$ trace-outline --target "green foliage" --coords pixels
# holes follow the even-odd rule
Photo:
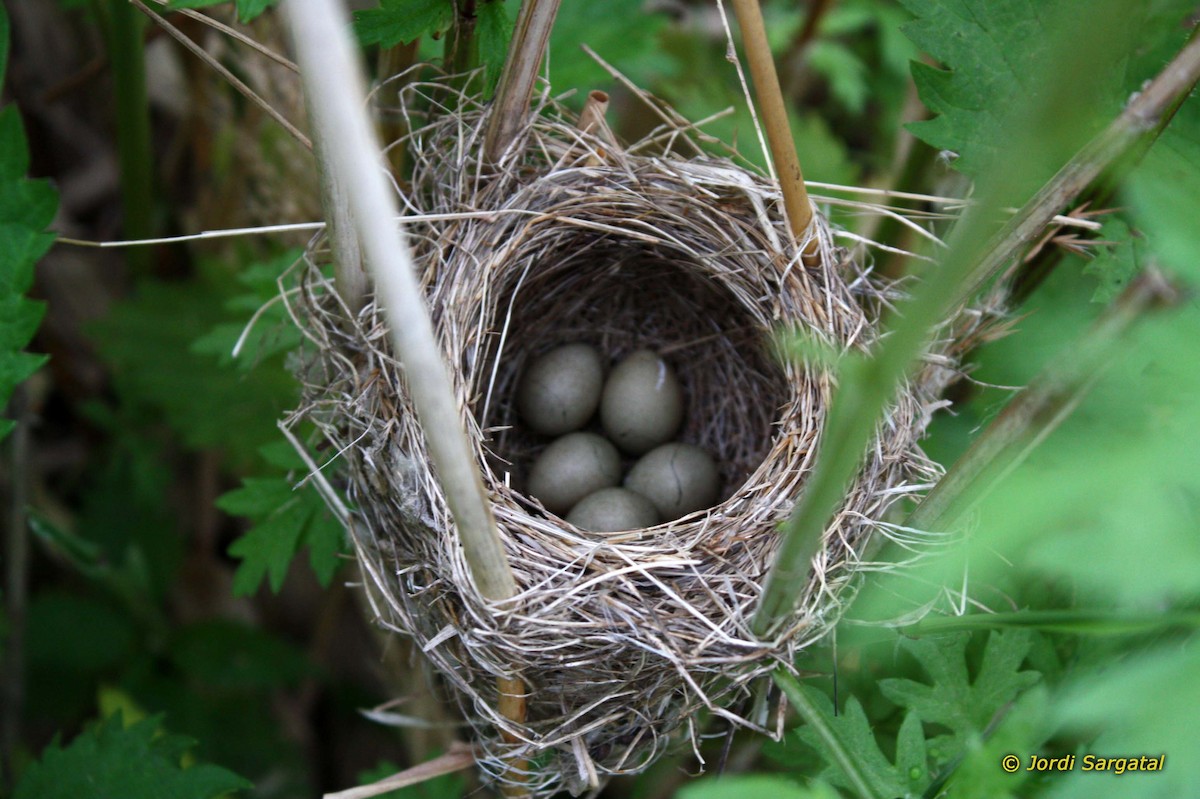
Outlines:
[[[343,537],[341,525],[332,517],[314,487],[297,487],[286,475],[266,478],[248,478],[240,489],[227,493],[216,504],[226,512],[250,518],[255,525],[230,546],[229,553],[242,560],[234,579],[234,594],[249,595],[256,591],[265,577],[274,592],[279,591],[295,554],[305,545],[309,550],[310,563],[322,585],[328,585],[339,564]],[[299,468],[302,464],[298,457],[284,446],[263,447],[262,454],[274,466],[281,468]]]
[[[241,23],[248,23],[259,16],[268,9],[278,4],[279,0],[234,0],[238,19]],[[168,7],[174,9],[185,8],[194,9],[226,4],[229,0],[170,0]]]
[[[280,333],[284,317],[277,300],[274,278],[296,259],[293,252],[230,276],[226,264],[206,264],[197,281],[173,283],[145,280],[134,296],[118,305],[92,328],[100,350],[112,367],[117,391],[126,406],[145,414],[161,414],[190,447],[222,447],[241,463],[252,459],[258,447],[276,438],[275,420],[294,403],[298,392],[281,354],[299,339],[294,330]],[[246,362],[255,368],[238,371],[227,367],[230,351],[249,315],[248,311],[269,302],[273,304],[252,331]],[[220,357],[211,356],[222,347]]]
[[[1019,162],[1024,154],[1012,150],[1023,145],[1020,129],[1022,108],[1040,105],[1058,108],[1073,137],[1085,138],[1118,111],[1127,95],[1159,68],[1136,57],[1136,52],[1159,48],[1168,41],[1177,46],[1180,23],[1192,9],[1190,3],[1170,0],[1141,4],[1098,3],[1089,8],[1088,32],[1091,39],[1105,42],[1105,47],[1073,47],[1071,37],[1076,36],[1078,5],[1065,0],[1037,4],[1036,8],[1025,0],[901,0],[917,18],[904,29],[914,42],[949,69],[945,70],[914,62],[913,76],[923,102],[937,117],[910,125],[912,132],[933,146],[956,152],[955,168],[974,178],[1004,168],[1004,162]],[[1069,153],[1056,153],[1056,166]]]
[[[354,27],[360,42],[365,45],[377,44],[386,48],[408,43],[425,36],[445,31],[453,21],[454,9],[453,0],[381,0],[379,7],[366,9],[354,12]]]
[[[45,362],[45,357],[21,351],[32,338],[44,313],[44,304],[25,298],[33,282],[34,265],[53,243],[55,234],[44,232],[54,217],[58,202],[57,195],[46,180],[26,180],[29,164],[28,149],[19,114],[15,106],[0,108],[0,410],[6,405],[15,388]],[[0,9],[0,85],[8,62],[9,24],[6,10]],[[14,422],[0,418],[0,441],[12,430]]]
[[[773,799],[838,799],[838,794],[826,785],[819,783],[803,786],[792,780],[778,775],[739,775],[717,778],[708,778],[688,785],[678,792],[677,799],[743,799],[747,797],[769,797]]]
[[[479,57],[480,62],[485,65],[485,96],[490,97],[498,83],[505,62],[510,41],[512,37],[514,25],[507,13],[504,0],[490,0],[477,5],[477,33]]]
[[[915,657],[928,676],[929,684],[906,679],[887,679],[880,682],[880,690],[889,699],[915,713],[926,723],[939,724],[950,730],[950,735],[930,738],[930,746],[938,751],[937,760],[945,762],[958,757],[969,739],[985,730],[998,712],[1039,679],[1039,673],[1020,670],[1033,644],[1033,633],[1023,629],[990,633],[977,675],[972,682],[969,674],[966,653],[970,635],[962,634],[903,640],[902,646]]]
[[[467,783],[462,773],[451,773],[438,776],[420,783],[380,794],[378,799],[455,799],[464,795]],[[376,782],[399,772],[402,768],[387,760],[379,762],[376,767],[358,775],[360,785]]]
[[[231,772],[213,765],[199,764],[185,768],[181,764],[194,742],[185,737],[163,733],[160,728],[161,718],[146,719],[126,728],[121,715],[117,714],[89,729],[64,748],[53,742],[44,752],[41,760],[27,768],[14,794],[14,799],[78,799],[82,797],[121,797],[125,799],[211,799],[251,787],[251,783]]]

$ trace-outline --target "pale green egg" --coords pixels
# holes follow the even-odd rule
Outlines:
[[[577,343],[557,347],[534,359],[525,370],[518,385],[517,406],[520,416],[534,431],[547,435],[559,435],[577,430],[584,426],[594,414],[599,403],[603,382],[603,361],[598,351],[590,345]]]
[[[668,443],[651,450],[634,464],[624,482],[625,487],[650,499],[664,521],[674,520],[689,513],[710,507],[717,501],[720,484],[718,469],[712,457],[701,447],[684,443]]]
[[[565,520],[584,530],[599,532],[616,532],[639,529],[652,526],[658,522],[658,515],[652,503],[643,496],[623,488],[616,487],[603,489],[587,496],[572,508]]]
[[[550,511],[563,514],[586,496],[604,488],[617,486],[620,481],[621,471],[620,455],[615,447],[606,439],[593,433],[575,432],[561,437],[550,444],[533,463],[528,477],[528,493],[539,500]]]
[[[632,454],[641,454],[672,439],[679,429],[683,419],[683,401],[682,388],[672,368],[657,354],[648,350],[640,350],[623,359],[612,371],[604,386],[600,407],[601,422],[607,435],[620,449]]]

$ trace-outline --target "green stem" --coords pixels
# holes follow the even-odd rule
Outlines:
[[[444,41],[444,63],[451,74],[460,74],[468,71],[478,64],[475,42],[475,30],[477,21],[475,0],[454,0],[455,11],[454,22]]]
[[[797,711],[807,725],[822,739],[834,761],[841,769],[853,788],[862,799],[879,799],[878,795],[872,790],[863,772],[859,769],[857,761],[851,756],[841,740],[827,723],[825,718],[808,698],[795,678],[782,670],[776,670],[773,675],[773,679],[786,695],[790,703]]]
[[[143,39],[144,21],[127,0],[105,0],[106,37],[113,77],[115,99],[117,143],[121,178],[121,195],[123,214],[123,234],[128,239],[144,239],[153,237],[152,155],[149,105],[147,93]],[[139,277],[150,272],[152,251],[146,248],[132,248],[126,252],[131,273]]]
[[[1066,348],[1019,393],[974,441],[905,521],[905,526],[925,530],[948,531],[1003,478],[1024,462],[1031,452],[1069,416],[1112,363],[1133,326],[1149,311],[1179,303],[1180,291],[1152,267],[1137,276],[1081,339]]]
[[[957,616],[929,617],[917,623],[897,628],[903,635],[914,636],[985,629],[1025,627],[1050,632],[1073,634],[1131,634],[1177,628],[1200,628],[1200,611],[1181,611],[1173,613],[1127,614],[1098,609],[1075,609],[1071,610],[1026,610],[1002,613],[985,613]]]

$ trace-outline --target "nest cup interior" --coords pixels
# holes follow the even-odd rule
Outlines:
[[[499,364],[489,400],[478,410],[481,429],[495,431],[489,447],[489,464],[501,484],[507,472],[511,485],[521,498],[527,468],[552,439],[529,430],[515,409],[516,385],[530,360],[561,344],[583,342],[596,346],[610,366],[637,349],[654,349],[672,366],[684,387],[685,421],[675,440],[700,445],[715,458],[721,475],[720,501],[735,493],[768,454],[780,409],[788,400],[784,370],[770,355],[769,331],[736,296],[686,254],[580,231],[556,251],[549,251],[529,264],[529,272],[503,289],[497,305],[507,320],[507,329],[482,376],[489,377],[498,356]],[[601,432],[597,419],[584,429]]]

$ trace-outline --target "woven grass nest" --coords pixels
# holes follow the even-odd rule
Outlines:
[[[369,302],[351,324],[321,266],[329,259],[323,238],[313,241],[288,302],[314,347],[300,370],[306,396],[292,420],[315,421],[328,454],[339,453],[341,486],[355,509],[351,529],[369,599],[381,625],[414,638],[458,699],[475,732],[481,768],[494,781],[517,779],[536,795],[592,789],[612,775],[638,772],[681,738],[699,736],[698,714],[707,713],[774,736],[781,727],[780,707],[767,708],[762,678],[777,667],[793,669],[797,653],[829,632],[864,568],[864,554],[879,535],[894,535],[884,519],[892,504],[928,485],[937,472],[918,447],[934,391],[917,384],[896,401],[815,562],[813,576],[791,620],[770,640],[758,640],[749,627],[784,522],[804,488],[833,387],[827,373],[778,358],[771,343],[782,328],[799,329],[838,349],[866,349],[875,339],[882,290],[838,249],[825,222],[815,224],[822,265],[806,266],[789,234],[775,184],[725,159],[675,154],[695,133],[676,117],[642,141],[625,147],[578,129],[572,116],[544,96],[531,121],[498,165],[481,163],[484,108],[462,95],[457,113],[423,114],[449,91],[442,84],[413,82],[401,91],[398,110],[406,119],[413,174],[401,202],[413,219],[406,226],[436,328],[520,594],[504,605],[489,603],[475,590],[406,390],[403,367],[392,357],[382,314]],[[522,431],[514,409],[515,383],[530,358],[566,342],[588,342],[613,360],[638,348],[657,349],[675,369],[685,389],[687,420],[679,438],[711,451],[721,467],[722,497],[716,506],[652,528],[616,534],[581,532],[520,491],[522,472],[548,440]],[[519,674],[527,686],[527,718],[519,725],[498,713],[496,677]]]

